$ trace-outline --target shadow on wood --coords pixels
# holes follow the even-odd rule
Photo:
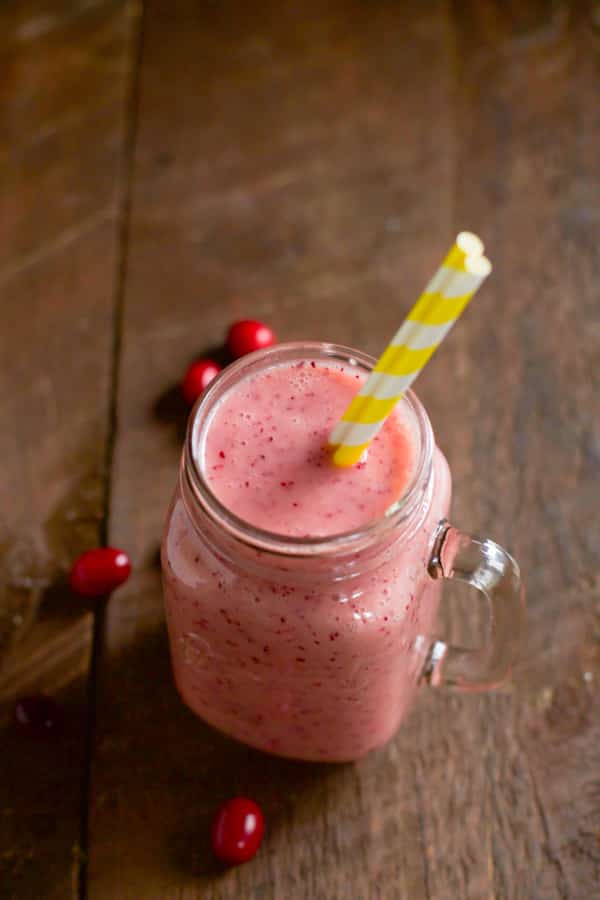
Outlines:
[[[162,424],[173,426],[175,443],[179,448],[182,444],[185,437],[188,418],[190,410],[181,393],[180,383],[176,383],[164,391],[156,400],[152,409],[154,418]],[[217,363],[223,369],[231,362],[231,358],[223,344],[209,347],[190,358],[187,365],[191,365],[194,361],[201,358],[210,359]],[[182,378],[185,373],[187,367],[182,367]]]
[[[263,807],[267,824],[266,846],[282,824],[293,820],[311,822],[311,810],[323,809],[326,792],[332,781],[343,779],[352,766],[303,763],[269,756],[232,740],[205,724],[186,708],[177,693],[172,676],[166,631],[160,626],[115,658],[101,693],[101,708],[111,706],[110,728],[99,733],[96,771],[101,771],[102,794],[95,797],[91,821],[103,832],[111,830],[106,818],[117,817],[116,828],[129,834],[128,857],[133,866],[147,864],[148,834],[143,834],[138,845],[140,815],[149,822],[161,820],[154,853],[163,859],[155,864],[162,870],[176,870],[209,883],[225,872],[211,854],[209,839],[210,823],[219,804],[236,795],[250,796]],[[91,872],[91,877],[102,880],[102,872]]]
[[[0,881],[8,897],[39,897],[42,883],[54,886],[56,892],[52,896],[72,896],[72,887],[77,881],[81,849],[76,839],[69,844],[69,833],[64,826],[64,822],[79,822],[81,814],[81,780],[72,776],[82,770],[86,721],[86,683],[81,675],[56,695],[63,714],[60,732],[43,739],[33,739],[18,732],[11,717],[0,730],[0,742],[2,746],[2,785],[3,851],[0,855]]]

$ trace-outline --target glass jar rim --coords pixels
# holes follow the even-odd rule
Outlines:
[[[412,391],[407,391],[400,402],[408,405],[418,428],[417,459],[413,474],[404,492],[381,516],[356,529],[325,536],[301,537],[284,535],[255,526],[235,514],[219,500],[212,490],[199,462],[195,450],[200,444],[212,411],[223,395],[241,379],[275,365],[312,360],[334,361],[359,368],[368,375],[377,361],[369,355],[345,346],[327,342],[300,341],[283,343],[246,355],[224,369],[209,385],[198,400],[188,419],[181,474],[194,500],[211,520],[236,540],[261,552],[282,556],[309,557],[354,552],[382,539],[410,520],[412,513],[421,506],[430,481],[434,445],[432,428],[425,409]],[[188,492],[183,490],[184,500]]]

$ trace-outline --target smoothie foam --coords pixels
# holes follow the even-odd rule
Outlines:
[[[410,427],[399,409],[395,410],[358,465],[347,469],[334,468],[326,448],[328,435],[365,379],[365,375],[342,365],[302,361],[293,365],[276,365],[248,377],[225,395],[212,413],[205,443],[197,450],[201,467],[214,494],[227,508],[252,525],[286,536],[320,537],[353,530],[379,518],[402,494],[414,471],[414,449]]]

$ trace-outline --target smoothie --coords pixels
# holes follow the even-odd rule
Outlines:
[[[258,550],[219,534],[206,510],[195,509],[181,486],[175,491],[162,546],[167,617],[176,683],[185,702],[207,722],[244,742],[277,754],[306,759],[337,761],[354,759],[389,740],[413,699],[423,664],[424,636],[432,634],[440,587],[426,573],[435,524],[448,513],[451,480],[445,460],[437,448],[421,474],[422,498],[402,525],[363,542],[358,550],[348,549],[334,536],[362,529],[381,519],[415,485],[421,438],[409,403],[400,404],[358,465],[347,470],[333,467],[324,448],[331,429],[366,376],[364,367],[309,358],[271,366],[235,380],[211,407],[192,442],[193,464],[216,499],[246,524],[289,538],[335,539],[342,549],[289,557]]]
[[[364,380],[364,376],[343,366],[300,361],[292,366],[275,366],[243,381],[223,398],[212,415],[200,462],[212,490],[223,504],[252,525],[288,536],[320,537],[353,530],[381,517],[401,495],[414,469],[414,443],[411,439],[410,424],[402,419],[401,411],[394,412],[362,461],[355,467],[340,470],[331,464],[326,447],[329,431],[342,415]]]

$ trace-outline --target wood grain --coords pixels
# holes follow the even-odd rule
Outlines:
[[[3,181],[0,268],[2,360],[6,359],[0,437],[3,565],[9,586],[2,599],[0,702],[30,688],[62,689],[68,712],[66,734],[56,745],[26,746],[7,728],[2,736],[1,894],[13,898],[77,896],[91,900],[222,900],[259,897],[277,900],[550,900],[595,898],[600,882],[600,748],[599,390],[600,50],[596,4],[542,0],[451,3],[344,0],[254,4],[147,0],[135,109],[126,110],[139,8],[122,2],[30,2],[1,11],[0,59],[10,76],[0,81],[0,177]],[[419,390],[453,470],[455,524],[491,535],[517,555],[529,594],[529,631],[519,669],[506,689],[488,697],[424,692],[409,720],[388,746],[353,766],[315,766],[269,758],[223,738],[194,718],[180,702],[171,681],[157,563],[161,526],[175,477],[186,414],[175,387],[189,359],[219,344],[232,317],[266,318],[282,339],[328,338],[378,353],[460,227],[480,232],[494,261],[494,275],[419,382]],[[88,863],[82,874],[77,847],[86,813],[83,680],[89,661],[91,619],[65,593],[61,579],[74,553],[99,539],[110,494],[108,539],[131,552],[135,575],[110,601],[99,645]],[[227,872],[215,866],[206,839],[215,805],[237,792],[251,795],[264,807],[269,830],[260,853],[250,864]],[[477,633],[482,619],[472,596],[450,589],[442,628],[454,639]],[[118,387],[114,455],[107,454],[112,374]],[[122,166],[136,124],[132,172]],[[122,293],[116,291],[120,252]]]
[[[233,315],[268,318],[282,338],[328,337],[376,348],[397,322],[399,313],[388,300],[402,282],[409,303],[445,245],[451,225],[453,147],[449,85],[443,76],[452,61],[440,12],[423,14],[414,3],[406,21],[399,9],[383,5],[374,15],[360,4],[340,4],[329,11],[271,7],[255,18],[239,3],[234,11],[179,3],[172,18],[159,3],[148,6],[140,81],[141,101],[135,159],[119,392],[119,422],[112,487],[110,539],[132,549],[137,572],[109,609],[104,665],[100,682],[99,723],[90,836],[89,897],[334,897],[389,896],[388,885],[407,897],[425,896],[426,882],[409,732],[379,755],[353,768],[316,768],[268,759],[213,734],[182,707],[171,684],[155,558],[162,522],[174,482],[180,447],[179,428],[154,417],[156,402],[177,380],[191,356],[220,341]],[[205,842],[214,806],[236,789],[260,798],[270,823],[269,841],[256,865],[225,875],[216,871]],[[448,133],[448,153],[440,155],[427,116]],[[418,83],[409,76],[425,57],[433,62]],[[402,27],[406,50],[400,55],[392,35]],[[422,246],[428,232],[433,248]],[[415,170],[424,184],[417,191]]]
[[[178,3],[172,18],[158,2],[149,4],[141,74],[140,128],[135,163],[119,399],[120,422],[113,477],[112,538],[135,548],[138,572],[109,613],[91,823],[90,897],[469,898],[590,897],[598,879],[597,819],[598,719],[593,684],[600,674],[592,629],[598,589],[567,590],[573,579],[593,577],[598,464],[593,356],[598,254],[585,225],[598,217],[597,110],[591,110],[599,72],[586,14],[545,3],[456,6],[340,3],[248,9]],[[530,591],[532,632],[519,682],[495,697],[427,696],[390,746],[355,766],[324,768],[287,763],[259,756],[211,732],[179,705],[169,678],[155,550],[177,463],[177,428],[153,417],[155,404],[192,356],[218,341],[232,315],[267,317],[283,338],[328,337],[376,351],[386,340],[459,226],[480,230],[497,266],[492,285],[422,379],[421,391],[455,473],[457,519],[507,542],[523,562]],[[216,804],[238,790],[263,802],[270,826],[266,847],[252,865],[224,874],[215,870],[206,846],[207,822]],[[475,625],[472,600],[455,602],[456,629]]]
[[[120,169],[124,150],[126,102],[134,18],[130,4],[47,4],[31,2],[4,8],[0,14],[0,132],[2,136],[0,156],[0,359],[0,456],[3,462],[0,483],[0,550],[3,577],[0,592],[0,692],[1,738],[0,895],[11,898],[63,898],[78,895],[87,713],[87,682],[92,630],[92,612],[68,593],[63,578],[73,558],[83,549],[98,543],[105,509],[105,465],[111,391],[113,327],[121,194]],[[11,720],[14,697],[41,690],[57,694],[65,709],[65,732],[52,744],[32,745],[14,733]]]
[[[593,686],[598,677],[597,602],[587,581],[573,591],[577,579],[593,579],[599,568],[593,542],[599,533],[592,511],[598,500],[597,414],[597,374],[592,361],[597,347],[598,292],[592,281],[600,260],[587,230],[598,215],[598,169],[590,164],[590,151],[599,141],[597,110],[586,112],[600,75],[599,61],[585,10],[566,15],[565,7],[547,6],[534,29],[522,32],[514,12],[487,3],[456,9],[459,92],[457,119],[463,136],[459,177],[459,216],[484,235],[496,267],[485,296],[490,316],[470,314],[468,321],[452,338],[445,361],[455,374],[452,409],[436,387],[436,370],[425,372],[421,389],[455,476],[455,519],[507,542],[522,563],[528,587],[530,619],[523,669],[510,695],[482,698],[479,717],[473,717],[472,699],[433,697],[433,713],[418,741],[421,772],[436,786],[423,813],[431,897],[595,897],[599,881],[597,785],[599,721]],[[460,437],[455,432],[457,409],[471,425]],[[572,706],[585,710],[571,730]],[[465,821],[462,832],[448,823]]]

